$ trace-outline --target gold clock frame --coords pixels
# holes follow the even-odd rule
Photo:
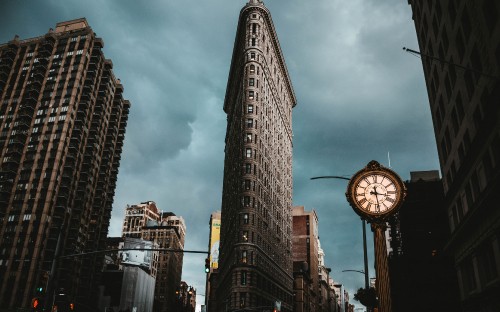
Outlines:
[[[392,170],[381,165],[377,161],[373,160],[368,163],[366,167],[358,171],[350,180],[347,187],[346,196],[348,202],[355,212],[362,218],[370,222],[386,220],[390,216],[394,214],[401,206],[406,196],[407,192],[406,186],[397,173]],[[360,206],[355,197],[356,191],[356,187],[361,180],[375,174],[384,175],[393,181],[396,188],[396,196],[394,204],[389,210],[382,212],[371,212],[366,210]]]

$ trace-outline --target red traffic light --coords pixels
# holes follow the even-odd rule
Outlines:
[[[33,309],[34,308],[35,309],[39,307],[40,306],[40,302],[39,298],[33,298],[32,301],[31,305]]]

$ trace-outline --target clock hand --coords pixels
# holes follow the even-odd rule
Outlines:
[[[383,195],[378,193],[377,194],[376,187],[375,185],[374,187],[374,192],[376,197],[377,203],[377,210],[380,211],[380,205],[378,197],[378,195]]]

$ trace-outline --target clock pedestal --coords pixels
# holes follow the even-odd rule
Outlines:
[[[387,228],[386,224],[386,220],[400,208],[406,195],[406,188],[400,177],[393,171],[380,165],[377,161],[370,161],[367,166],[356,173],[350,180],[346,193],[346,197],[349,203],[355,212],[370,223],[374,234],[376,278],[376,289],[378,294],[379,306],[379,311],[384,312],[392,312],[391,296],[386,244],[385,233]]]
[[[392,306],[390,284],[387,255],[387,250],[385,232],[387,228],[385,222],[373,222],[371,226],[374,233],[375,257],[376,279],[376,286],[379,303],[379,312],[392,312]]]

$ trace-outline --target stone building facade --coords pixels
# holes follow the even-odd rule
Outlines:
[[[118,170],[130,104],[123,96],[123,86],[113,73],[113,63],[103,55],[103,40],[97,37],[85,19],[81,18],[56,24],[56,28],[39,37],[22,40],[17,37],[0,47],[0,251],[0,307],[28,307],[33,297],[52,298],[54,289],[63,287],[76,304],[91,310],[103,264],[104,256],[95,254],[56,261],[56,257],[105,249]],[[37,288],[42,288],[42,292],[34,293]]]
[[[292,311],[293,287],[291,246],[292,170],[292,109],[297,103],[270,13],[261,1],[251,0],[243,8],[240,13],[224,104],[227,120],[223,190],[221,211],[222,215],[219,271],[217,279],[217,310],[259,307],[272,307],[277,302],[281,302],[282,311]]]

